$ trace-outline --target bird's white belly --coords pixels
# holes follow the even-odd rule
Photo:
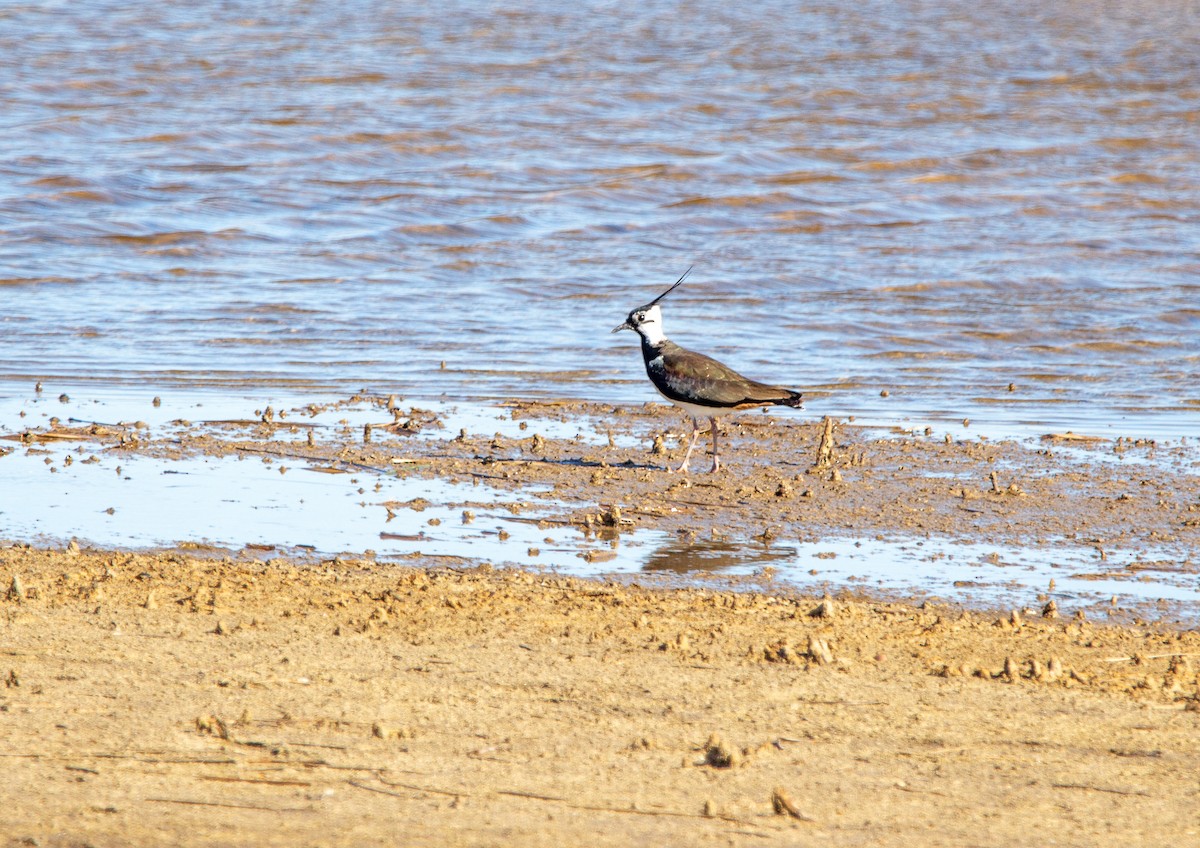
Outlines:
[[[671,398],[664,394],[655,387],[656,391],[665,399],[691,416],[697,418],[719,417],[742,411],[734,408],[716,407],[693,404]]]

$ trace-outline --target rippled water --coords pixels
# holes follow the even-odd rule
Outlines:
[[[652,2],[379,4],[362,2],[135,4],[81,0],[0,7],[0,378],[21,383],[182,386],[231,393],[250,385],[318,393],[368,388],[420,397],[569,396],[631,402],[651,399],[632,338],[607,331],[694,263],[693,277],[669,302],[668,329],[679,342],[715,353],[752,375],[806,389],[809,412],[886,419],[969,418],[1005,429],[1040,425],[1175,436],[1200,431],[1200,4],[1189,2],[782,3]]]

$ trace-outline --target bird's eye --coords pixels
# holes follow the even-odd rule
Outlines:
[[[635,321],[641,322],[645,320],[646,316],[646,312],[638,312],[635,316]]]

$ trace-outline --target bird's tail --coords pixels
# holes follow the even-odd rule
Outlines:
[[[742,402],[735,404],[735,408],[748,408],[775,405],[802,408],[802,393],[780,386],[758,383],[751,383]]]
[[[780,405],[796,408],[802,408],[802,393],[791,390],[788,390],[788,397],[787,397],[776,402]]]

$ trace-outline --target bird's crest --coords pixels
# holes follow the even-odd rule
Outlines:
[[[647,308],[655,305],[678,287],[690,273],[694,266],[690,266],[673,285],[649,303],[643,308]]]

